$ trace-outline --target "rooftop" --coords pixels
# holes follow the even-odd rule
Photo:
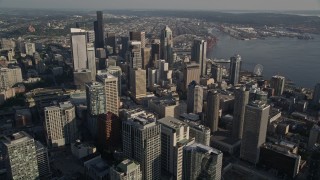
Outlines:
[[[269,105],[263,102],[264,101],[254,100],[256,101],[251,101],[248,105],[253,107],[260,108],[265,108],[269,106]]]
[[[108,72],[106,71],[98,71],[97,73],[97,77],[100,78],[108,78],[106,79],[113,78],[117,78]]]
[[[214,132],[213,137],[213,141],[219,141],[229,145],[233,145],[238,143],[239,141],[239,139],[232,138],[229,131],[224,130],[220,129],[219,130],[219,131]]]
[[[102,156],[98,156],[94,158],[90,160],[89,160],[84,163],[85,167],[86,167],[92,171],[94,171],[96,175],[100,176],[104,176],[108,172],[109,166],[101,157]]]
[[[188,120],[192,121],[196,121],[200,120],[200,119],[199,115],[192,113],[184,113],[180,115],[180,117],[185,119]]]
[[[156,98],[149,100],[158,105],[168,106],[172,106],[177,104],[175,100],[176,99],[170,98]]]
[[[16,144],[29,140],[33,140],[33,136],[32,138],[30,135],[23,131],[19,131],[21,132],[14,133],[14,134],[2,137],[1,140],[4,144],[8,146]]]
[[[166,117],[165,117],[161,119],[158,120],[158,124],[159,122],[160,124],[168,127],[174,129],[178,129],[185,126],[189,126],[186,123],[175,118],[168,116]]]
[[[123,161],[119,164],[118,163],[117,170],[117,171],[124,172],[130,172],[132,170],[138,168],[136,167],[140,165],[136,162],[132,160],[128,159],[127,159]]]
[[[222,154],[222,152],[218,150],[208,146],[202,145],[204,144],[197,143],[193,143],[193,144],[186,146],[185,149],[191,151],[195,151],[203,153],[210,153],[210,154],[212,153],[217,155]]]
[[[137,127],[139,129],[143,129],[151,127],[156,126],[156,121],[155,119],[140,117],[132,117],[134,118],[129,118],[126,122],[132,125],[133,126]]]

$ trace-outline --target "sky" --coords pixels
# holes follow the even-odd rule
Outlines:
[[[98,10],[109,9],[182,9],[191,10],[193,9],[198,10],[202,9],[203,10],[320,10],[320,0],[0,0],[0,8],[45,8],[49,9],[53,8],[74,9],[94,9]]]

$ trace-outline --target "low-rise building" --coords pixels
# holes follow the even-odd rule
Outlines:
[[[73,155],[79,159],[80,159],[96,152],[96,147],[87,143],[81,143],[80,140],[78,140],[74,143],[71,143],[71,151]]]

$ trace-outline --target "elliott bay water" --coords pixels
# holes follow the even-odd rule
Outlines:
[[[267,79],[274,75],[282,75],[294,82],[298,86],[313,88],[316,83],[320,82],[320,35],[311,35],[315,38],[312,40],[300,40],[296,38],[278,38],[272,37],[264,39],[249,40],[245,41],[236,39],[231,37],[226,34],[222,34],[218,32],[213,32],[219,39],[217,44],[209,55],[210,58],[224,59],[228,59],[235,54],[240,54],[242,58],[242,68],[252,72],[256,64],[263,64],[263,76]]]

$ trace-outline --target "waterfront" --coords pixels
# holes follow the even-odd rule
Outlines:
[[[243,61],[242,68],[249,71],[253,71],[255,64],[261,64],[264,66],[263,75],[268,79],[273,75],[279,74],[284,76],[295,82],[295,84],[299,86],[312,88],[317,82],[320,82],[320,36],[316,35],[312,36],[316,39],[310,40],[299,40],[296,38],[268,38],[264,40],[259,39],[246,41],[242,40],[238,40],[227,35],[216,32],[213,33],[217,35],[219,40],[217,44],[209,55],[210,58],[226,59],[235,54],[240,54]]]

